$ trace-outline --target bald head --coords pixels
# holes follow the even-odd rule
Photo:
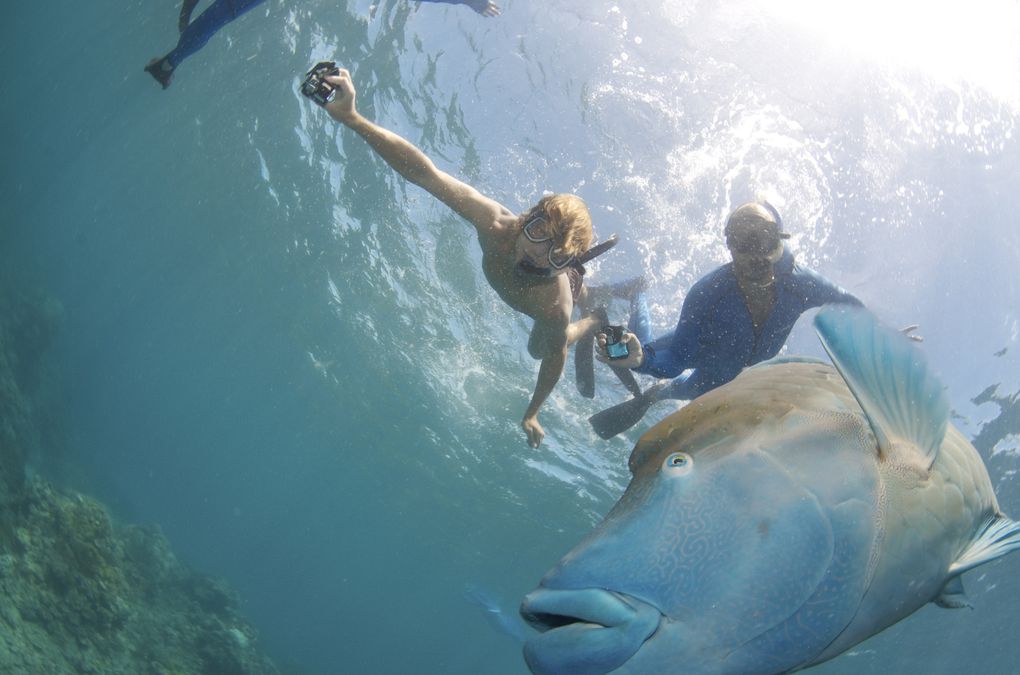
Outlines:
[[[765,255],[780,247],[783,239],[789,238],[789,235],[782,231],[782,225],[778,212],[769,205],[756,202],[749,202],[735,209],[728,218],[725,228],[726,243],[732,252]]]

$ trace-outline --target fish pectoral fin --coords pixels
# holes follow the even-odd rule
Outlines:
[[[922,465],[926,471],[931,468],[943,440],[948,423],[949,401],[940,379],[929,370],[923,352],[902,333],[882,324],[869,312],[862,308],[827,305],[816,315],[814,322],[823,346],[864,412],[877,440],[881,457],[907,465]]]
[[[943,588],[940,594],[934,601],[937,606],[949,609],[960,609],[964,608],[973,609],[973,606],[966,595],[963,585],[961,576],[955,576],[948,581]]]
[[[1020,548],[1020,523],[998,514],[987,521],[980,534],[954,563],[950,566],[949,571],[951,575],[958,576],[969,570],[1014,551]]]

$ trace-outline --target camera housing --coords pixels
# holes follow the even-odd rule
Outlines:
[[[300,87],[301,93],[322,107],[333,100],[335,94],[335,86],[325,81],[325,77],[339,75],[339,69],[334,61],[324,61],[318,63],[309,70]]]
[[[629,349],[626,343],[622,342],[625,331],[623,326],[615,325],[606,325],[599,331],[606,337],[606,352],[609,359],[619,359],[626,358],[629,354]]]

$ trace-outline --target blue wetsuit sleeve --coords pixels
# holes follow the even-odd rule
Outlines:
[[[644,346],[644,358],[641,365],[634,369],[638,372],[662,378],[674,378],[690,367],[697,350],[706,306],[708,299],[700,284],[696,284],[684,300],[679,321],[674,331],[671,335],[661,337]]]
[[[805,309],[816,307],[831,303],[839,303],[863,306],[862,302],[852,294],[820,275],[808,269],[800,268],[801,286]]]

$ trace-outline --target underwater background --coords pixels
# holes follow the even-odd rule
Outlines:
[[[623,243],[589,268],[593,285],[647,273],[657,333],[673,329],[686,288],[727,259],[721,224],[731,208],[762,194],[780,208],[797,259],[850,290],[889,324],[920,324],[924,351],[948,388],[955,422],[983,453],[1004,512],[1020,517],[1020,274],[1020,4],[990,0],[943,8],[917,2],[809,3],[803,0],[502,2],[503,16],[485,19],[465,7],[385,1],[270,0],[226,27],[180,68],[165,92],[141,68],[176,42],[177,2],[69,2],[16,4],[0,27],[0,118],[4,128],[0,254],[4,283],[44,288],[63,308],[53,351],[61,377],[61,451],[29,458],[31,469],[101,499],[119,521],[157,524],[184,562],[233,586],[265,649],[286,673],[525,673],[519,647],[473,599],[484,595],[512,616],[522,595],[607,512],[628,481],[626,459],[638,435],[671,410],[663,404],[625,436],[602,442],[590,429],[586,417],[626,396],[602,367],[594,402],[576,394],[571,364],[540,417],[548,436],[539,450],[528,449],[519,426],[538,368],[525,351],[530,322],[503,305],[481,275],[479,249],[469,225],[387,168],[362,141],[299,95],[297,85],[310,64],[329,58],[352,70],[361,112],[419,145],[440,166],[517,212],[548,191],[578,193],[592,209],[598,238],[618,233]],[[975,610],[926,609],[815,671],[820,673],[1013,672],[1020,652],[1015,635],[1020,555],[964,576]],[[787,343],[789,353],[823,354],[805,316]]]

